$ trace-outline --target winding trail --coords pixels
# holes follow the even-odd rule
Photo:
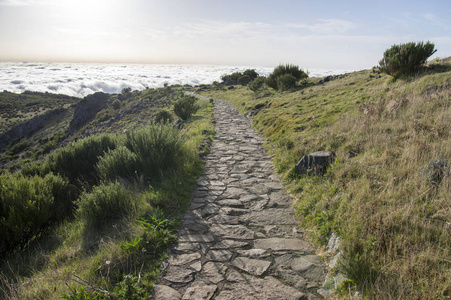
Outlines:
[[[263,142],[245,117],[241,115],[230,103],[215,99],[216,136],[211,148],[211,152],[207,155],[204,173],[199,179],[197,188],[179,232],[178,245],[172,249],[160,282],[155,287],[155,298],[160,300],[173,299],[214,299],[218,300],[231,299],[319,299],[322,297],[315,292],[324,283],[325,271],[321,260],[314,254],[311,245],[302,239],[303,233],[298,231],[292,207],[292,201],[286,194],[278,175],[274,172],[272,163],[263,146]]]

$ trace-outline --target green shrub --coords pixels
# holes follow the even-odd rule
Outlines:
[[[188,119],[198,110],[198,106],[196,104],[197,98],[193,96],[184,96],[184,97],[177,101],[174,105],[174,111],[177,116],[184,121]]]
[[[121,101],[117,99],[115,99],[112,103],[112,105],[113,109],[117,110],[120,109],[121,105]]]
[[[265,82],[265,77],[261,76],[260,76],[255,79],[255,80],[248,84],[249,89],[253,91],[254,92],[256,92],[262,88]]]
[[[287,90],[296,86],[297,79],[292,75],[290,74],[285,74],[278,77],[277,78],[277,88],[279,91],[283,91]]]
[[[277,90],[279,90],[283,87],[279,87],[279,82],[284,85],[285,88],[285,84],[293,80],[286,75],[285,78],[280,81],[277,79],[280,77],[284,75],[290,74],[292,76],[296,79],[296,81],[303,79],[308,78],[308,74],[306,73],[301,69],[297,66],[289,64],[285,64],[287,65],[280,65],[274,69],[274,71],[267,77],[266,82],[268,86]]]
[[[252,80],[249,75],[244,75],[240,77],[239,78],[237,82],[239,84],[243,86],[245,86],[251,82]]]
[[[35,176],[31,177],[26,177],[19,173],[13,174],[5,173],[0,176],[0,235],[2,239],[0,246],[0,255],[11,252],[18,248],[25,246],[30,239],[52,224],[63,219],[71,213],[74,196],[73,190],[69,185],[68,181],[60,177],[52,174],[48,174],[44,177]]]
[[[133,206],[132,199],[132,194],[122,185],[116,182],[117,183],[102,184],[94,187],[92,192],[85,192],[82,194],[77,202],[78,206],[78,217],[85,221],[88,227],[92,228],[97,227],[102,227],[106,225],[119,220],[129,214]]]
[[[183,142],[181,137],[179,131],[171,126],[159,123],[152,124],[146,128],[131,132],[127,132],[125,144],[127,148],[137,155],[137,164],[139,172],[149,178],[160,178],[163,173],[174,168],[177,164]]]
[[[248,69],[243,72],[243,75],[245,75],[249,76],[251,80],[255,80],[259,75],[255,70],[256,69]]]
[[[390,75],[397,76],[410,74],[418,71],[427,61],[427,59],[437,51],[434,44],[429,41],[425,43],[421,42],[417,43],[412,42],[403,44],[395,45],[385,51],[383,58],[379,62],[382,71]]]
[[[106,151],[116,148],[119,142],[119,138],[115,135],[109,134],[103,134],[101,135],[92,137],[88,137],[72,143],[65,147],[57,150],[54,154],[50,155],[44,167],[47,173],[49,171],[59,174],[68,178],[71,183],[80,186],[84,184],[92,185],[98,182],[95,168],[100,156],[103,156]]]
[[[238,80],[242,75],[243,77],[243,73],[239,72],[235,72],[231,74],[225,74],[221,76],[221,80],[224,81],[230,80],[234,81],[238,81]]]
[[[155,122],[160,123],[172,123],[173,121],[173,116],[171,112],[167,109],[162,109],[156,114],[155,118]]]
[[[121,146],[113,150],[109,150],[104,156],[100,157],[97,166],[98,173],[101,179],[109,181],[115,181],[118,177],[125,178],[129,178],[134,177],[138,164],[138,158],[136,154],[132,152],[125,146]]]

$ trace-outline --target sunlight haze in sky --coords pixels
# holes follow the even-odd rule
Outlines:
[[[431,40],[438,50],[435,56],[444,57],[451,56],[451,0],[405,1],[388,0],[370,1],[352,1],[236,0],[223,1],[209,0],[20,0],[0,0],[0,61],[45,61],[197,64],[212,64],[258,66],[274,66],[280,63],[292,63],[304,68],[349,69],[361,69],[374,67],[382,57],[383,51],[394,44]]]

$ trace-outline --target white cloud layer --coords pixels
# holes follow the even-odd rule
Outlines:
[[[162,87],[165,83],[171,84],[191,85],[208,84],[220,80],[221,75],[244,70],[248,68],[254,68],[260,75],[267,75],[274,69],[269,67],[250,67],[216,66],[190,65],[150,65],[128,64],[91,64],[69,63],[32,63],[0,62],[0,89],[18,93],[28,90],[33,91],[57,93],[80,97],[99,91],[110,93],[119,93],[124,88],[128,87],[139,90],[147,88]],[[337,70],[308,70],[311,77],[323,76],[331,74],[337,74],[346,72]]]

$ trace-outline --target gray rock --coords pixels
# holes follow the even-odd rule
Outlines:
[[[194,280],[193,275],[194,271],[190,269],[176,266],[169,266],[168,270],[163,278],[168,281],[174,283],[188,283]]]
[[[260,249],[252,249],[248,250],[238,250],[237,253],[241,256],[253,258],[262,258],[270,256],[270,252],[268,250]]]
[[[278,280],[271,276],[268,276],[263,279],[248,275],[235,272],[231,272],[227,279],[230,283],[216,296],[215,300],[233,300],[238,299],[255,300],[259,300],[263,299],[268,300],[278,300],[282,299],[287,300],[297,300],[302,299],[305,295],[294,288],[283,284]]]
[[[323,282],[325,277],[325,273],[320,260],[317,256],[313,255],[301,256],[287,254],[282,256],[275,259],[275,265],[279,266],[288,267],[299,274],[303,277],[310,281],[319,282]]]
[[[308,252],[312,252],[313,250],[312,246],[307,242],[299,239],[289,238],[270,238],[266,239],[259,239],[255,240],[254,245],[255,248],[266,249],[271,249],[275,251],[288,250]]]
[[[199,253],[192,253],[190,254],[184,254],[171,256],[168,261],[170,263],[169,264],[178,266],[193,262],[193,261],[198,260],[201,258],[201,254]]]
[[[221,225],[213,224],[210,229],[212,233],[223,238],[227,239],[250,240],[254,239],[255,235],[255,232],[246,227],[242,225]]]
[[[202,276],[207,280],[212,283],[217,284],[225,279],[224,278],[224,277],[228,267],[221,263],[211,262],[207,262],[203,267],[203,271]]]
[[[248,257],[237,257],[230,263],[234,266],[253,275],[260,276],[266,272],[270,266],[272,262],[263,260],[247,258]]]
[[[188,233],[179,236],[179,242],[212,242],[214,241],[214,237],[210,234],[196,234]]]
[[[164,285],[156,284],[153,288],[153,294],[155,299],[160,300],[178,300],[182,299],[182,295],[176,290],[168,286]]]
[[[241,216],[240,219],[245,222],[249,222],[250,224],[269,225],[287,225],[296,224],[293,212],[289,209],[271,208],[258,211],[254,211],[248,214]]]
[[[217,261],[222,262],[229,261],[233,254],[229,251],[224,249],[220,250],[209,250],[206,256],[207,260],[213,261]]]
[[[336,156],[332,151],[319,151],[306,155],[304,155],[296,165],[295,168],[298,174],[323,174],[327,169],[334,161]]]
[[[198,300],[196,299],[208,300],[212,298],[214,294],[217,289],[217,285],[209,285],[202,282],[195,282],[187,289],[182,298],[182,300],[194,300],[192,299]]]
[[[226,239],[219,242],[210,248],[211,249],[226,249],[241,248],[249,245],[249,242],[243,241],[239,241],[227,239]]]

